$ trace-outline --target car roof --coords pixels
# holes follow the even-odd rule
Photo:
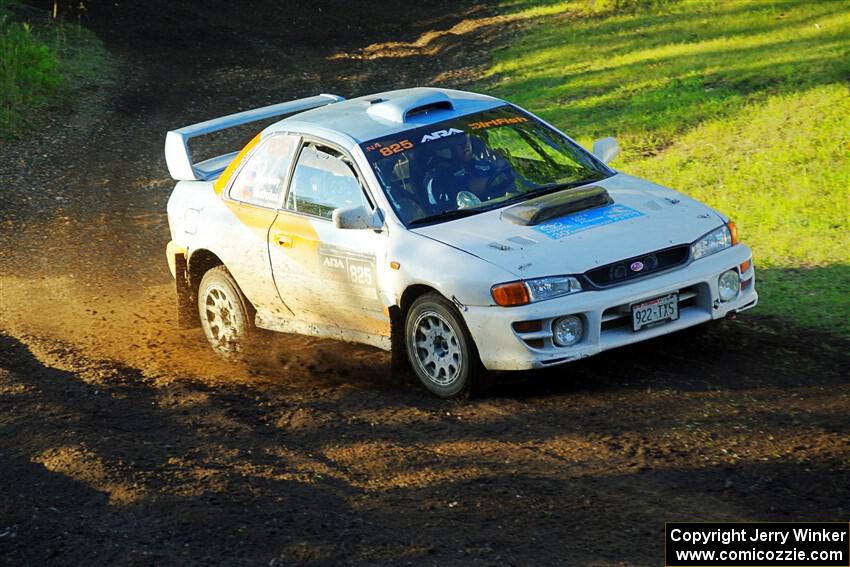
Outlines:
[[[497,107],[506,104],[503,100],[485,95],[456,90],[424,87],[416,87],[373,94],[331,104],[297,114],[276,123],[270,127],[269,131],[309,131],[311,126],[339,132],[348,136],[359,143],[453,118]]]

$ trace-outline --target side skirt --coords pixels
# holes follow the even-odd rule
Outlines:
[[[373,334],[327,325],[306,322],[295,319],[278,317],[258,312],[255,319],[255,325],[260,328],[266,329],[271,331],[327,338],[349,342],[370,345],[388,351],[392,350],[391,337]]]

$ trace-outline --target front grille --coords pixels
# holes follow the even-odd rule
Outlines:
[[[595,285],[599,287],[609,287],[630,281],[672,268],[686,263],[689,257],[689,245],[682,245],[615,262],[586,272],[585,276]]]

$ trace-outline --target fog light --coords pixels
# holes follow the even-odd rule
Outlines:
[[[722,302],[727,302],[733,300],[738,296],[740,289],[740,277],[737,271],[732,269],[725,272],[719,277],[718,284],[719,296]]]
[[[559,346],[571,346],[577,343],[581,340],[583,333],[583,324],[581,319],[576,316],[567,316],[555,320],[552,325],[553,339],[555,344]]]

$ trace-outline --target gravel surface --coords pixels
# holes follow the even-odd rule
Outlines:
[[[175,330],[172,289],[163,251],[169,235],[164,207],[172,186],[162,153],[165,130],[218,115],[324,91],[353,96],[395,87],[431,84],[463,87],[476,79],[489,49],[510,40],[516,25],[474,2],[368,3],[152,0],[144,2],[89,2],[84,22],[101,36],[115,57],[114,82],[83,85],[28,137],[0,146],[0,218],[0,564],[219,565],[660,565],[665,520],[848,520],[850,510],[850,344],[845,340],[796,328],[783,321],[750,316],[542,372],[501,375],[487,396],[462,403],[433,400],[406,375],[391,375],[388,355],[373,349],[302,337],[264,335],[263,354],[242,365],[223,364],[210,353],[199,330]]]

